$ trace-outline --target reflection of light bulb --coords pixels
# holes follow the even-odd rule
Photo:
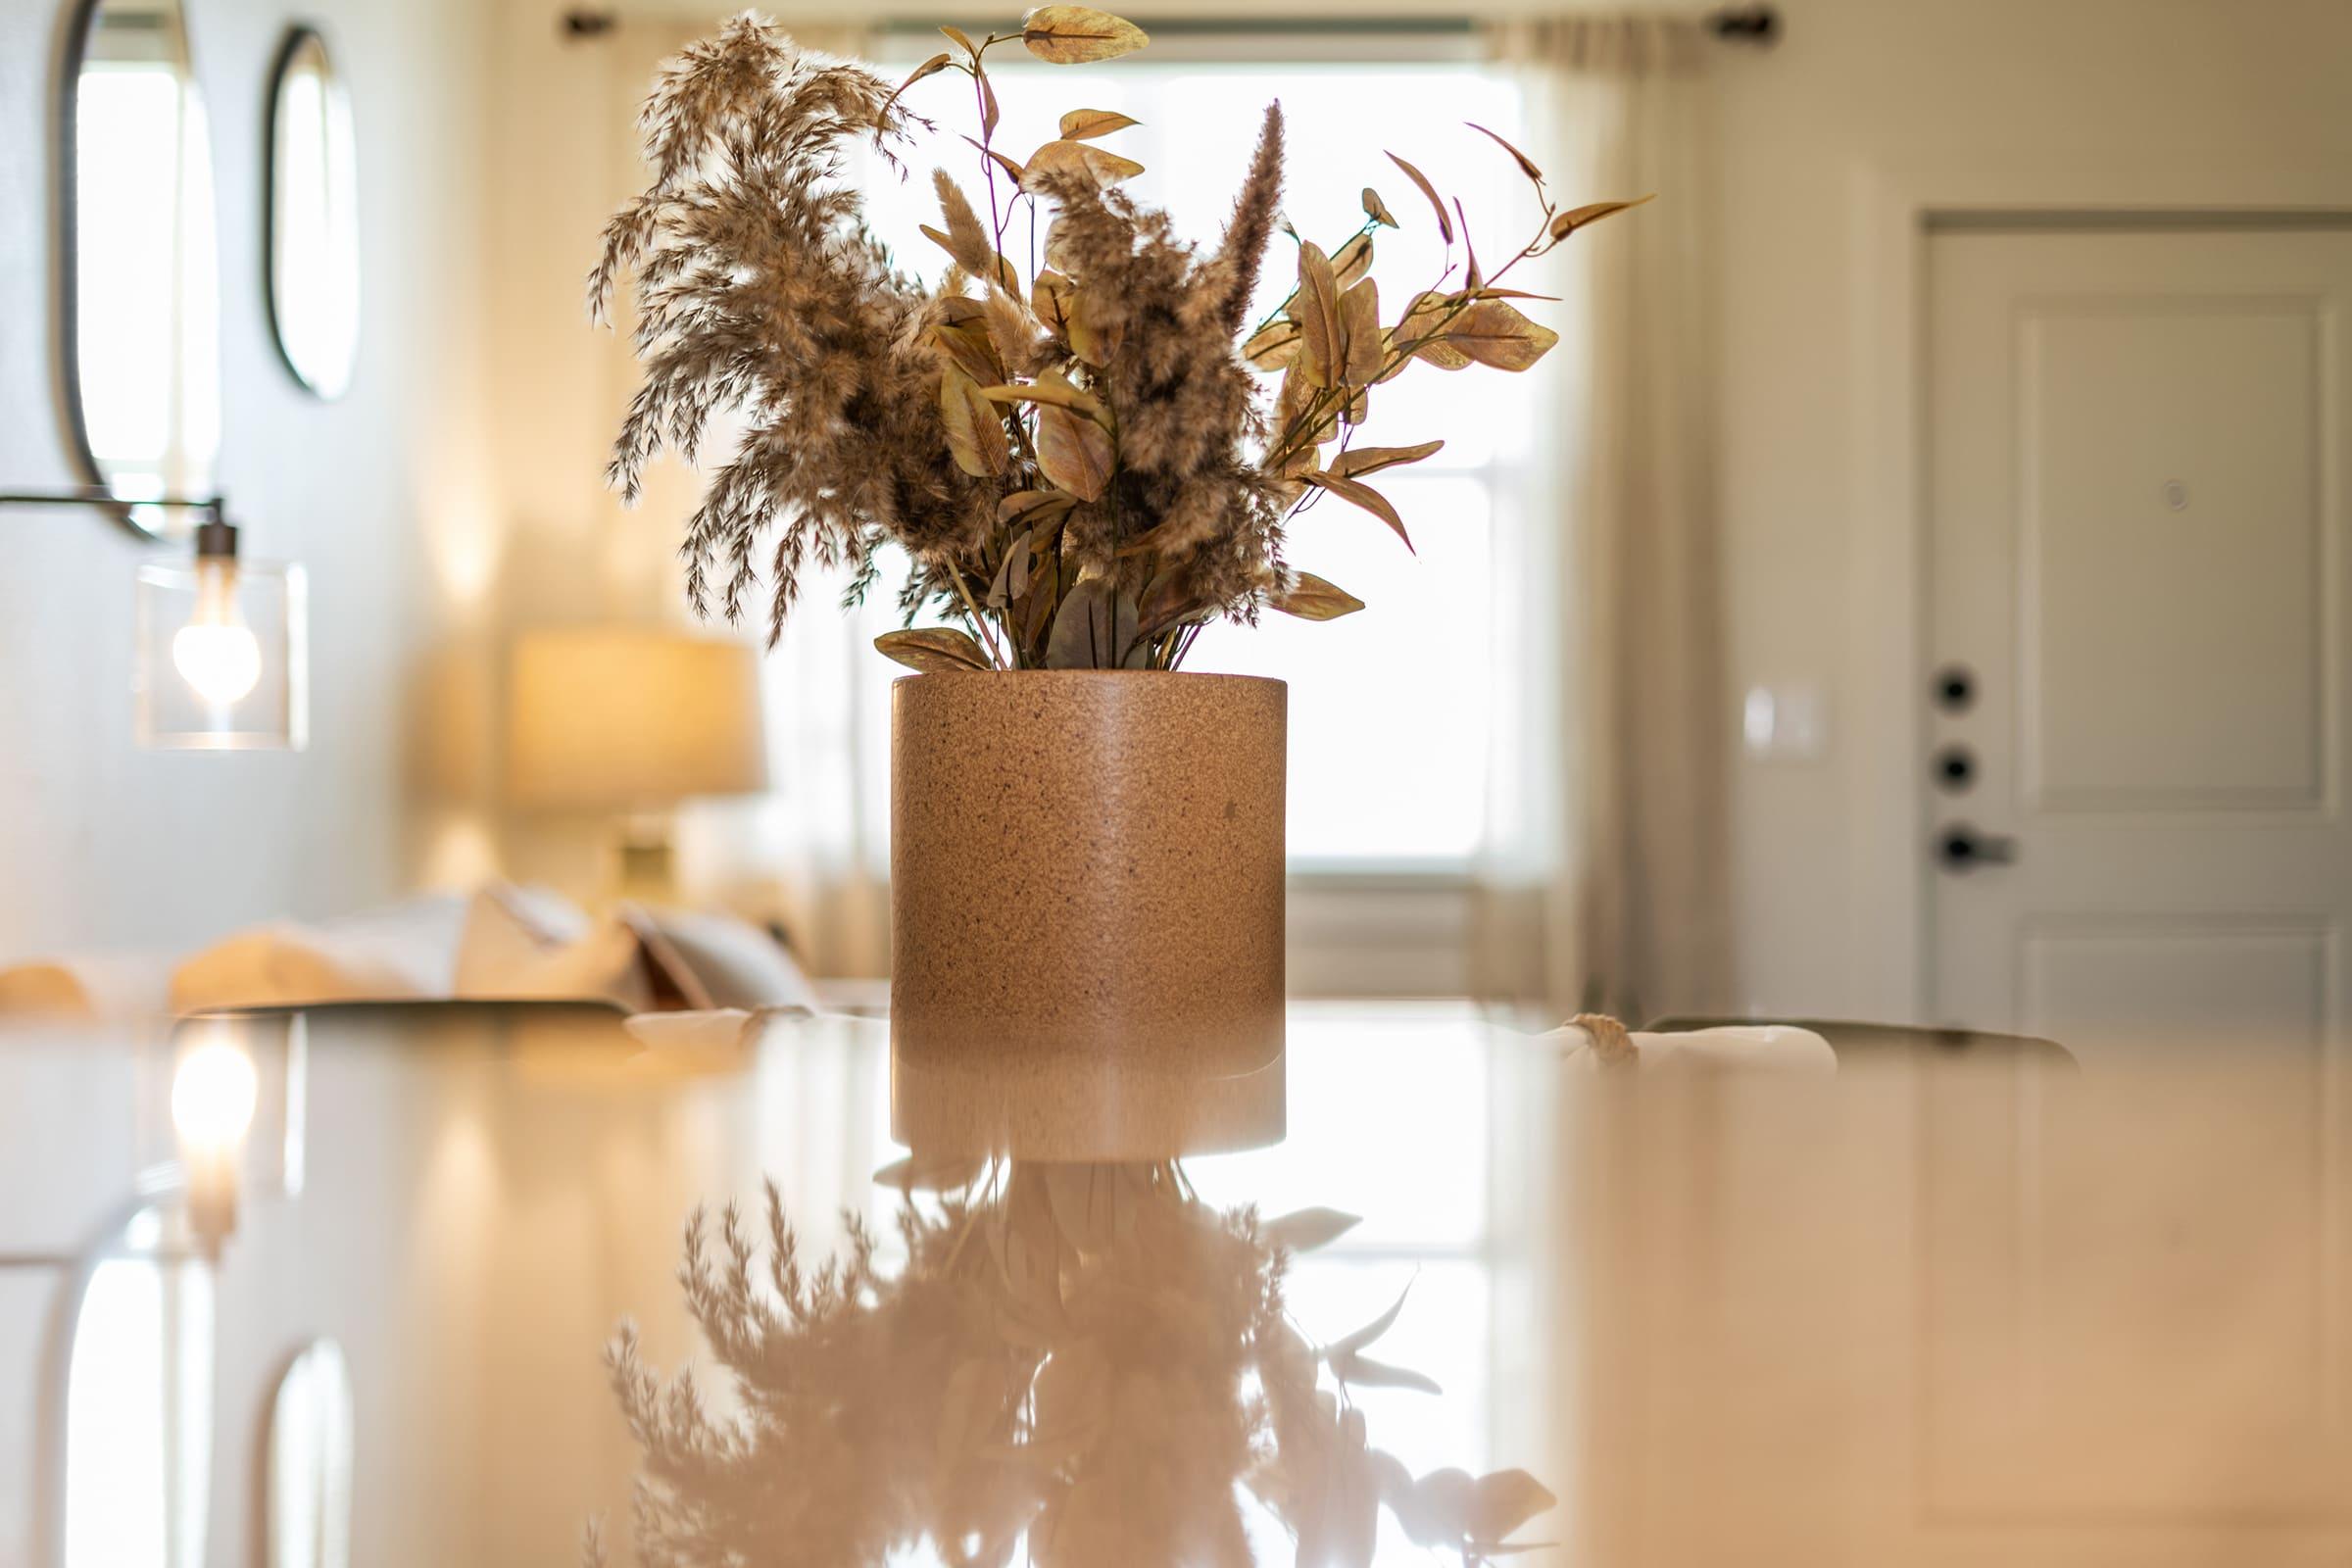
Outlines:
[[[243,621],[236,600],[237,576],[234,559],[198,559],[197,608],[190,621],[173,635],[172,647],[172,661],[179,673],[205,701],[219,708],[234,704],[251,692],[261,676],[261,656],[258,640]]]
[[[198,1047],[182,1057],[176,1070],[172,1093],[172,1116],[185,1152],[194,1156],[219,1156],[233,1151],[250,1127],[258,1095],[255,1065],[244,1051],[234,1045],[219,1041]]]

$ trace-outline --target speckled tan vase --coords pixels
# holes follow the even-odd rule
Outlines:
[[[1215,1073],[1250,1073],[1281,1054],[1284,983],[1284,833],[1287,687],[1264,678],[1145,671],[928,672],[897,680],[893,693],[893,1056],[906,1065],[1066,1060],[1073,1054]]]

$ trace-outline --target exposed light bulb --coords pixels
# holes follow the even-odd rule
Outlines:
[[[217,1040],[194,1049],[181,1058],[174,1075],[171,1104],[172,1120],[185,1151],[193,1155],[218,1157],[237,1148],[249,1130],[254,1114],[258,1090],[256,1068],[247,1054],[236,1045]]]
[[[172,662],[178,672],[205,701],[217,707],[227,707],[245,698],[260,680],[262,662],[258,639],[245,624],[237,606],[237,571],[232,559],[198,559],[197,608],[189,622],[174,633],[172,645]]]

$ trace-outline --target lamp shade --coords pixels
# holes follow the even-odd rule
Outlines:
[[[757,654],[749,645],[653,627],[615,625],[535,631],[518,638],[512,652],[508,697],[507,783],[510,797],[525,806],[609,809],[655,808],[686,798],[758,792],[766,786]]]

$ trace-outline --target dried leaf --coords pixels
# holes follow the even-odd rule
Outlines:
[[[1525,1470],[1513,1469],[1482,1475],[1473,1486],[1464,1534],[1482,1548],[1491,1550],[1532,1518],[1557,1505],[1557,1497]]]
[[[1259,1235],[1267,1245],[1283,1248],[1294,1253],[1303,1253],[1331,1244],[1360,1223],[1360,1217],[1323,1206],[1296,1210],[1260,1224]],[[1311,587],[1348,601],[1348,609],[1360,609],[1361,605],[1322,579],[1300,571],[1294,594]],[[1306,614],[1306,618],[1331,618],[1327,615]],[[1299,610],[1290,610],[1291,613],[1301,614]]]
[[[1391,1499],[1391,1505],[1409,1540],[1422,1546],[1458,1546],[1467,1539],[1476,1484],[1466,1471],[1448,1466],[1418,1478],[1404,1496]]]
[[[977,642],[967,633],[951,627],[921,627],[892,631],[875,638],[875,649],[895,662],[924,673],[969,669],[992,669],[996,667]],[[876,1181],[890,1180],[900,1167],[895,1165],[877,1173]]]
[[[963,471],[982,478],[1000,476],[1009,465],[1004,427],[996,406],[981,396],[978,381],[952,367],[943,371],[940,394],[941,412],[953,458]]]
[[[1098,421],[1063,408],[1049,405],[1039,408],[1036,434],[1038,465],[1045,476],[1061,489],[1085,501],[1099,501],[1108,486],[1115,455],[1110,435]]]
[[[1557,214],[1550,221],[1548,231],[1550,239],[1555,243],[1564,239],[1577,230],[1614,215],[1644,204],[1654,199],[1655,192],[1631,200],[1596,202]]]
[[[1068,139],[1059,139],[1043,144],[1028,160],[1023,181],[1023,190],[1035,192],[1037,176],[1048,172],[1074,172],[1082,173],[1099,185],[1110,184],[1144,172],[1144,166],[1088,142]]]
[[[1428,200],[1436,216],[1443,239],[1449,245],[1453,238],[1452,222],[1445,202],[1429,179],[1413,165],[1394,153],[1387,153],[1388,157],[1408,176]]]
[[[967,34],[956,26],[942,24],[938,30],[957,44],[976,60],[981,52]]]
[[[1472,362],[1467,354],[1444,341],[1444,326],[1455,303],[1450,297],[1427,291],[1415,298],[1392,334],[1392,348],[1412,345],[1412,351],[1418,358],[1443,369],[1455,370],[1467,368]]]
[[[1176,624],[1197,617],[1205,608],[1192,597],[1193,591],[1179,572],[1162,572],[1148,585],[1139,602],[1139,636],[1147,639],[1154,637]]]
[[[1434,440],[1409,447],[1368,447],[1351,449],[1338,455],[1331,466],[1332,472],[1345,477],[1357,477],[1389,467],[1422,461],[1444,448],[1444,440]]]
[[[1336,1357],[1357,1353],[1384,1335],[1395,1323],[1409,1293],[1410,1283],[1387,1311],[1370,1323],[1323,1348],[1320,1355],[1327,1362]]]
[[[1332,473],[1317,471],[1300,475],[1307,483],[1329,491],[1374,514],[1394,529],[1410,551],[1413,547],[1400,515],[1387,499],[1358,480]]]
[[[1030,298],[1033,312],[1049,332],[1066,342],[1074,290],[1069,280],[1059,272],[1048,269],[1040,271],[1032,287]]]
[[[1134,667],[1139,662],[1135,656],[1145,650],[1138,637],[1139,615],[1133,599],[1116,593],[1110,579],[1091,578],[1076,583],[1062,600],[1048,641],[1046,663],[1049,668],[1105,668]]]
[[[1443,1389],[1436,1381],[1421,1373],[1350,1352],[1332,1356],[1330,1362],[1334,1374],[1343,1384],[1356,1388],[1384,1387],[1409,1389],[1433,1395],[1442,1395]]]
[[[1141,122],[1119,112],[1088,109],[1068,111],[1059,118],[1058,129],[1061,139],[1082,140],[1108,134]]]
[[[1484,274],[1476,254],[1466,214],[1462,209],[1458,197],[1453,204],[1460,224],[1461,234],[1466,256],[1465,290],[1474,293],[1484,285]]]
[[[1004,380],[1004,368],[983,324],[937,325],[933,330],[933,341],[946,363],[978,384],[995,384]]]
[[[1038,524],[1072,509],[1076,503],[1074,496],[1052,491],[1023,490],[1006,495],[998,505],[997,519],[1000,524],[1008,527],[1016,523]]]
[[[1022,41],[1032,55],[1053,64],[1076,64],[1116,58],[1147,46],[1149,35],[1134,24],[1116,16],[1083,5],[1054,4],[1031,11],[1024,20]]]
[[[1073,385],[1057,371],[1048,370],[1031,383],[987,386],[979,389],[981,396],[996,404],[1029,403],[1065,409],[1099,420],[1105,416],[1102,405],[1087,392]]]
[[[1479,299],[1520,299],[1558,303],[1560,297],[1544,295],[1516,289],[1487,285],[1478,289],[1474,296]]]
[[[1057,606],[1057,578],[1051,575],[1041,581],[1043,590],[1030,595],[1030,610],[1020,631],[1025,646],[1035,647],[1048,630],[1050,620]]]
[[[1006,545],[1004,558],[991,581],[985,604],[992,609],[1005,609],[1026,598],[1030,583],[1035,528],[1024,528]]]
[[[1271,370],[1288,366],[1298,355],[1300,343],[1300,327],[1298,322],[1286,315],[1275,318],[1244,343],[1241,351],[1245,359],[1259,368]]]
[[[876,115],[877,123],[884,122],[899,98],[911,86],[952,64],[952,56],[942,52],[926,60],[904,79]]]
[[[1378,223],[1392,227],[1401,227],[1398,222],[1387,208],[1379,195],[1372,187],[1367,186],[1362,189],[1361,199],[1362,209],[1368,218]]]
[[[1364,608],[1363,602],[1333,584],[1310,573],[1296,572],[1294,585],[1289,591],[1271,596],[1267,603],[1271,609],[1307,620],[1326,621],[1351,613]]]
[[[980,101],[982,135],[984,141],[991,136],[1001,121],[1001,112],[993,84],[983,71],[976,69],[973,74],[977,84]]]
[[[1544,179],[1542,172],[1526,154],[1490,128],[1475,122],[1465,122],[1469,126],[1494,141],[1513,157],[1523,173],[1540,187]]]
[[[1006,585],[1008,601],[1019,601],[1027,597],[1032,575],[1035,552],[1035,529],[1027,529],[1018,535],[1008,547],[1007,556],[1008,576]]]
[[[1373,261],[1373,242],[1369,233],[1359,233],[1350,237],[1331,258],[1335,284],[1340,290],[1345,290],[1363,278],[1369,270]]]
[[[1508,370],[1525,370],[1539,361],[1558,340],[1557,333],[1526,318],[1507,303],[1498,300],[1476,302],[1447,322],[1443,331],[1444,341],[1479,363]]]
[[[1367,277],[1346,290],[1341,302],[1342,334],[1345,347],[1342,378],[1348,386],[1365,387],[1380,376],[1386,344],[1380,324],[1376,280]]]
[[[1300,243],[1298,263],[1299,285],[1289,310],[1301,326],[1298,367],[1314,386],[1332,386],[1341,367],[1345,344],[1341,322],[1339,291],[1330,260],[1320,247],[1309,241]]]

